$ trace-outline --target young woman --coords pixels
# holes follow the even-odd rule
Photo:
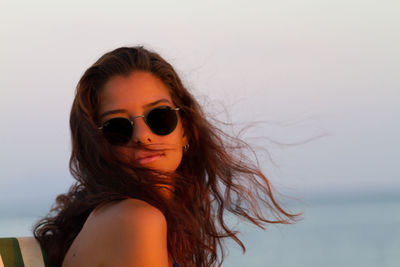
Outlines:
[[[248,147],[241,140],[228,136],[209,122],[198,103],[183,85],[173,67],[157,54],[140,47],[122,47],[105,54],[86,71],[78,84],[70,118],[72,138],[71,172],[77,181],[66,194],[57,197],[56,206],[48,216],[38,223],[34,231],[35,236],[46,253],[48,264],[65,267],[78,266],[136,266],[141,267],[202,266],[221,266],[223,259],[223,238],[232,238],[244,249],[243,244],[225,222],[227,212],[248,220],[262,228],[264,223],[291,223],[297,216],[284,211],[274,199],[269,182],[256,165],[246,158],[242,150]],[[260,211],[260,204],[268,207],[268,217]]]

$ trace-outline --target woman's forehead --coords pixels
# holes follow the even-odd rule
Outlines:
[[[172,99],[168,88],[159,78],[152,74],[147,72],[134,72],[127,76],[116,76],[111,78],[105,85],[100,94],[101,102],[101,106],[106,107],[104,106],[125,105],[133,105],[139,107],[145,107],[155,102],[170,102],[172,105]]]

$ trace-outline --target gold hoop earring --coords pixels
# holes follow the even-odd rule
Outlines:
[[[183,148],[183,151],[186,152],[189,150],[189,143],[186,143]]]

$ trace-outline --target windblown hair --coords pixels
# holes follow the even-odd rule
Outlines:
[[[197,266],[202,267],[221,266],[224,258],[223,238],[233,238],[245,252],[245,247],[237,236],[238,232],[230,228],[226,223],[226,215],[235,215],[251,222],[261,228],[267,223],[293,223],[297,216],[286,211],[275,201],[271,185],[254,160],[246,156],[246,151],[252,149],[239,138],[228,135],[207,120],[200,106],[184,86],[172,66],[156,53],[147,50],[142,47],[122,47],[105,54],[86,71],[78,83],[75,97],[70,114],[70,124],[72,139],[72,152],[70,160],[70,170],[76,181],[67,193],[58,196],[55,204],[50,213],[35,226],[34,234],[44,250],[49,264],[60,265],[67,251],[92,210],[96,207],[110,202],[131,198],[141,199],[158,208],[166,217],[168,228],[167,242],[169,252],[181,266]],[[127,76],[135,71],[142,71],[151,73],[160,79],[168,88],[175,105],[180,108],[180,114],[184,131],[190,145],[188,151],[184,152],[182,161],[173,178],[174,198],[166,200],[156,188],[161,181],[161,175],[149,170],[135,167],[120,158],[113,146],[106,142],[99,128],[99,118],[100,92],[109,79],[118,75]]]

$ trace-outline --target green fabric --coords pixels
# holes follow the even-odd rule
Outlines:
[[[5,267],[25,267],[20,249],[17,238],[0,238],[0,254]]]

